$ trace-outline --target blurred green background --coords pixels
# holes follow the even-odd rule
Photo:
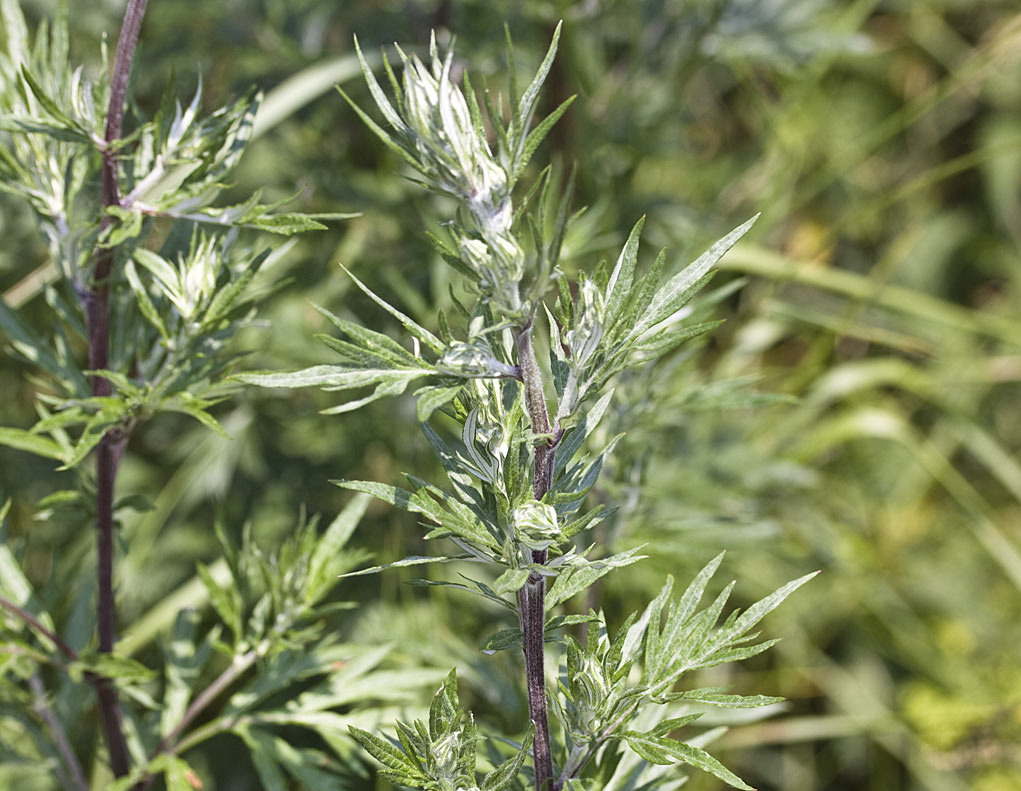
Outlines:
[[[715,309],[728,322],[704,344],[623,383],[627,437],[601,487],[607,499],[627,504],[600,538],[617,549],[648,541],[649,560],[610,576],[599,598],[614,624],[653,595],[668,572],[683,580],[724,547],[724,570],[746,603],[813,568],[824,572],[766,622],[785,641],[741,670],[714,674],[711,682],[790,699],[770,717],[733,729],[714,750],[752,785],[762,789],[913,789],[999,791],[1021,789],[1021,153],[1021,12],[1015,0],[424,0],[239,0],[202,4],[151,0],[137,66],[135,100],[147,112],[171,77],[187,100],[200,74],[209,108],[257,83],[279,103],[280,121],[253,144],[237,175],[236,195],[295,196],[294,210],[363,213],[324,232],[305,236],[277,265],[256,326],[243,336],[247,368],[295,369],[331,358],[311,337],[326,328],[309,301],[377,328],[391,325],[339,272],[337,261],[430,327],[452,278],[424,238],[450,208],[420,191],[330,86],[337,80],[366,107],[368,94],[351,68],[352,34],[368,53],[394,41],[413,49],[454,34],[463,64],[498,87],[505,72],[503,23],[509,27],[521,67],[534,68],[559,18],[565,23],[560,53],[544,101],[548,110],[573,92],[579,97],[536,159],[578,168],[577,204],[590,207],[567,240],[565,269],[589,268],[613,254],[636,217],[647,213],[646,256],[666,245],[679,266],[753,212],[763,213],[750,238],[728,255],[716,284],[735,283]],[[134,623],[217,555],[211,523],[219,513],[238,534],[246,521],[268,543],[290,528],[300,507],[332,517],[348,497],[328,480],[358,477],[395,483],[405,470],[428,478],[434,465],[408,399],[375,404],[354,416],[321,417],[331,402],[323,393],[242,390],[217,413],[233,440],[223,441],[183,418],[164,415],[133,440],[118,487],[150,498],[153,510],[122,514],[121,622]],[[525,717],[524,698],[501,680],[515,677],[517,656],[484,657],[475,647],[501,617],[464,596],[400,584],[420,574],[395,572],[345,583],[340,593],[365,603],[336,624],[359,640],[397,643],[395,662],[459,666],[470,705],[487,729],[516,731]],[[15,500],[8,531],[34,580],[59,613],[59,581],[89,577],[92,529],[36,502],[67,484],[47,461],[0,447],[0,493]],[[48,325],[47,305],[29,276],[47,262],[32,219],[16,201],[0,194],[0,291],[42,329]],[[427,552],[413,518],[378,505],[360,530],[359,540],[384,560]],[[102,35],[115,39],[123,3],[72,4],[73,56],[97,69]],[[0,425],[27,427],[33,422],[32,385],[19,363],[0,359]],[[255,787],[226,747],[205,766],[220,788]],[[55,4],[24,1],[36,20]],[[717,788],[712,779],[693,775],[689,788]]]

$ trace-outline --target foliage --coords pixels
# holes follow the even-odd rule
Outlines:
[[[615,263],[570,282],[559,265],[560,248],[569,230],[570,181],[563,194],[551,169],[541,171],[518,205],[513,190],[537,145],[567,108],[568,99],[530,128],[539,93],[552,68],[560,33],[559,26],[536,73],[519,97],[512,77],[506,115],[488,90],[480,103],[466,71],[461,89],[449,81],[453,52],[441,57],[433,38],[429,66],[399,50],[404,66],[400,83],[385,56],[382,62],[395,98],[392,104],[362,57],[362,67],[373,98],[390,129],[384,129],[354,105],[369,127],[410,166],[426,188],[457,201],[445,238],[434,238],[439,254],[467,280],[473,304],[459,307],[461,341],[452,320],[440,315],[438,337],[355,280],[356,284],[410,333],[415,345],[410,352],[387,336],[322,311],[344,337],[319,336],[341,361],[284,374],[243,374],[240,380],[273,388],[319,386],[333,393],[374,386],[373,394],[327,410],[344,413],[386,395],[399,395],[417,379],[418,417],[451,485],[447,490],[410,474],[411,489],[364,481],[338,482],[423,517],[433,525],[426,539],[449,539],[462,554],[437,558],[442,561],[467,560],[490,567],[491,582],[463,575],[466,583],[434,582],[466,589],[516,614],[520,627],[492,635],[484,645],[487,651],[522,647],[533,737],[533,784],[554,791],[608,772],[620,757],[606,744],[626,745],[651,765],[681,763],[704,769],[737,788],[751,788],[702,749],[666,735],[699,716],[673,718],[645,733],[627,728],[646,703],[667,703],[685,694],[671,691],[687,672],[753,656],[773,644],[746,645],[751,627],[812,575],[790,583],[714,630],[730,589],[705,611],[694,611],[719,558],[701,573],[673,609],[669,581],[640,620],[610,643],[605,642],[605,623],[595,615],[547,621],[554,608],[589,588],[607,573],[642,559],[633,548],[593,560],[587,534],[614,511],[605,505],[589,506],[589,497],[619,437],[590,454],[587,449],[612,400],[616,376],[669,354],[715,324],[688,325],[683,310],[710,277],[713,266],[751,228],[754,218],[721,239],[689,266],[664,280],[665,251],[645,278],[637,277],[641,221],[635,225]],[[355,734],[395,783],[424,789],[476,787],[474,725],[462,734],[452,677],[434,702],[429,730],[398,724],[403,752],[366,733]],[[589,638],[583,646],[568,635],[566,683],[549,700],[559,715],[563,744],[550,740],[543,650],[546,631],[587,622]],[[438,411],[453,419],[462,443],[452,447],[426,421]],[[703,694],[694,698],[724,706],[762,706],[776,699]],[[627,680],[640,653],[644,653],[644,679],[635,686]],[[411,557],[373,570],[427,563],[430,557]],[[555,286],[558,299],[551,310],[543,299]],[[487,128],[495,129],[495,154],[487,139]],[[545,337],[537,331],[542,316],[547,319]]]
[[[147,789],[160,775],[172,790],[201,784],[190,760],[216,736],[231,732],[251,747],[255,768],[267,788],[283,789],[291,777],[307,784],[333,783],[339,771],[351,772],[349,724],[366,723],[437,675],[427,670],[395,674],[381,668],[387,649],[346,643],[325,627],[324,617],[353,604],[328,600],[338,577],[363,557],[345,546],[367,503],[356,497],[322,533],[315,520],[302,517],[274,552],[264,553],[247,529],[238,541],[215,524],[223,560],[197,569],[203,587],[171,611],[160,655],[141,662],[114,647],[112,514],[115,510],[153,507],[139,494],[111,501],[118,461],[130,436],[162,412],[183,412],[222,437],[227,432],[208,410],[236,389],[227,379],[236,356],[227,341],[250,320],[254,307],[253,279],[274,253],[254,248],[240,235],[246,227],[285,235],[326,227],[309,215],[276,213],[256,195],[236,206],[219,206],[219,198],[251,135],[259,97],[254,93],[202,117],[199,90],[186,109],[167,92],[154,116],[121,138],[116,119],[131,58],[131,33],[120,36],[111,86],[68,67],[68,4],[30,40],[20,6],[13,0],[0,4],[6,32],[0,99],[4,117],[0,185],[33,209],[60,277],[45,289],[53,317],[49,334],[40,334],[3,302],[0,323],[12,353],[32,367],[39,419],[30,429],[0,429],[0,443],[62,463],[59,470],[74,470],[77,487],[47,496],[41,508],[70,510],[78,522],[97,522],[96,599],[82,567],[57,594],[74,602],[61,624],[40,599],[9,544],[0,545],[0,594],[2,778],[21,787]],[[94,689],[107,751],[90,741],[86,699]],[[279,734],[298,728],[318,735],[319,747],[298,748]],[[215,616],[211,621],[192,608],[206,600]],[[97,448],[95,477],[81,464]],[[125,15],[125,31],[139,6],[133,2]],[[108,117],[96,108],[109,100]],[[88,636],[97,625],[98,646]]]
[[[343,319],[401,340],[407,331],[332,265],[341,260],[364,285],[441,338],[437,309],[456,316],[457,279],[416,226],[443,237],[452,206],[398,175],[404,166],[331,91],[334,81],[361,107],[373,106],[350,41],[354,32],[379,80],[377,46],[458,36],[476,87],[504,84],[505,20],[514,37],[514,64],[534,74],[559,19],[566,20],[559,49],[536,112],[540,118],[574,93],[579,95],[533,158],[576,163],[574,205],[590,207],[569,226],[560,263],[572,280],[603,256],[614,260],[637,217],[647,213],[643,242],[690,257],[759,210],[764,215],[719,264],[718,290],[689,303],[690,323],[728,319],[666,360],[624,373],[592,442],[597,449],[622,431],[592,497],[618,507],[592,535],[606,555],[638,546],[648,558],[600,578],[597,599],[612,627],[656,596],[667,573],[688,580],[725,545],[722,573],[741,581],[733,593],[742,607],[815,567],[827,572],[769,616],[768,631],[786,638],[743,674],[717,668],[691,678],[694,685],[752,685],[789,698],[782,721],[755,722],[780,706],[743,710],[706,709],[698,726],[743,725],[701,745],[758,788],[1008,789],[1017,785],[1015,524],[1018,497],[1016,391],[1018,101],[1016,4],[1003,0],[909,3],[723,3],[424,0],[345,5],[318,0],[250,0],[220,5],[150,3],[134,78],[132,113],[154,115],[173,72],[187,106],[202,75],[202,117],[260,85],[265,91],[245,155],[219,205],[240,205],[256,191],[308,213],[361,210],[365,214],[324,232],[295,236],[289,253],[268,258],[250,287],[271,330],[244,327],[233,348],[255,348],[245,367],[284,370],[333,363],[333,352],[306,339],[334,327],[306,303],[309,297]],[[444,471],[430,460],[411,397],[368,404],[355,419],[323,420],[316,411],[337,405],[337,393],[237,389],[208,410],[233,438],[225,440],[184,414],[165,411],[135,430],[123,456],[118,487],[147,496],[121,499],[117,575],[123,633],[117,649],[158,668],[157,640],[182,604],[210,612],[195,561],[221,568],[212,524],[220,518],[235,543],[247,521],[261,546],[277,546],[292,528],[298,501],[314,512],[338,513],[350,495],[327,478],[398,482],[403,470],[436,484]],[[481,576],[464,560],[350,577],[343,592],[362,606],[328,616],[329,628],[360,644],[382,644],[401,634],[387,660],[396,667],[457,667],[461,698],[484,734],[515,732],[528,717],[515,651],[477,652],[478,639],[518,626],[504,607],[444,585],[401,585],[421,575],[436,583]],[[0,447],[0,485],[12,499],[5,540],[66,640],[83,651],[93,625],[89,607],[92,541],[71,472],[54,473],[52,459]],[[22,323],[43,339],[54,333],[53,265],[31,209],[19,197],[0,193],[0,290]],[[370,507],[354,540],[376,553],[375,565],[429,553],[412,514]],[[208,787],[259,784],[238,740],[220,739],[185,756]],[[117,29],[120,6],[74,6],[69,49],[92,79],[104,72],[97,40]],[[36,423],[34,367],[0,355],[1,425],[26,429]],[[87,736],[75,749],[86,762],[95,752],[91,697],[85,695],[70,718]],[[624,788],[641,759],[626,748],[605,789]],[[489,739],[479,760],[483,773],[510,756],[502,742]],[[30,29],[56,4],[25,2]],[[581,596],[564,604],[569,617],[585,617],[590,603]],[[678,777],[677,767],[643,767],[665,785]],[[712,776],[693,771],[686,788],[718,788]],[[437,412],[435,430],[453,447],[448,422]]]

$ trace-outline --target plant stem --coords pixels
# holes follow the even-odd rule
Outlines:
[[[545,577],[533,572],[519,592],[519,616],[523,638],[529,715],[535,729],[533,749],[536,791],[550,791],[553,774],[548,723],[544,663]],[[526,405],[531,419],[533,433],[537,436],[534,446],[533,497],[540,501],[551,488],[555,452],[540,370],[538,366],[531,337],[533,323],[531,317],[520,332],[517,340],[518,361],[525,390]],[[547,550],[534,550],[531,561],[539,566],[547,562]]]
[[[161,754],[174,752],[182,735],[189,725],[221,694],[242,675],[254,665],[256,661],[265,651],[261,652],[254,649],[235,657],[229,666],[200,694],[190,704],[180,720],[175,726],[160,742],[150,758],[154,758]],[[145,791],[155,779],[155,775],[149,775],[134,786],[132,791]]]
[[[26,610],[5,597],[0,597],[0,606],[14,614],[35,631],[47,638],[52,643],[70,660],[76,661],[78,657],[75,651],[71,648],[56,634],[46,627],[36,618]]]
[[[97,521],[97,570],[98,582],[97,623],[100,652],[111,653],[116,637],[116,613],[113,586],[114,539],[113,502],[116,472],[126,438],[122,431],[112,430],[103,437],[97,449],[96,514]],[[116,156],[113,145],[122,135],[125,100],[141,26],[148,0],[129,0],[120,32],[111,82],[111,92],[102,153],[102,208],[118,205],[120,200]],[[90,289],[86,298],[86,312],[89,340],[88,364],[91,370],[100,371],[109,368],[109,278],[114,264],[114,249],[101,247],[97,253]],[[111,768],[115,776],[122,777],[129,772],[129,759],[116,692],[108,679],[99,678],[96,685],[101,719],[109,753]],[[111,395],[111,383],[95,373],[92,378],[92,395],[98,397]],[[101,222],[104,229],[112,222],[105,212]]]
[[[36,713],[44,723],[49,731],[59,754],[69,773],[69,777],[63,778],[63,783],[69,791],[88,791],[88,785],[85,779],[83,770],[72,748],[62,725],[47,703],[44,685],[38,673],[29,677],[29,684],[33,697],[33,707]]]

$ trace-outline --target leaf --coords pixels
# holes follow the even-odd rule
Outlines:
[[[492,654],[498,651],[518,647],[522,645],[523,638],[521,630],[517,628],[510,628],[497,631],[485,638],[479,646],[479,650],[486,654]]]
[[[420,388],[413,393],[417,400],[417,419],[422,423],[426,423],[435,411],[444,406],[458,396],[462,389],[462,385],[450,386],[437,386],[433,385]]]
[[[503,572],[493,583],[493,589],[497,594],[515,593],[523,586],[529,577],[530,571],[526,568],[510,568]]]
[[[750,607],[740,615],[730,628],[726,630],[727,637],[732,639],[743,635],[761,621],[763,617],[777,607],[792,593],[820,572],[816,571],[805,575],[783,586],[779,589]]]
[[[124,271],[130,287],[135,295],[139,310],[149,323],[153,325],[164,339],[169,339],[170,336],[162,317],[155,307],[145,287],[142,283],[132,260],[127,260],[124,265]]]
[[[642,217],[635,223],[619,255],[606,287],[605,298],[605,315],[612,320],[621,313],[631,292],[633,284],[641,233],[646,219]]]
[[[420,771],[414,763],[399,749],[393,745],[361,729],[351,726],[349,730],[353,738],[377,761],[385,767],[383,772],[400,784],[400,778],[407,778],[416,783],[426,783],[430,778]]]
[[[514,169],[510,176],[510,182],[516,182],[527,166],[534,152],[552,128],[575,100],[577,96],[571,96],[565,100],[539,123],[526,137],[516,157]]]
[[[111,653],[98,653],[90,656],[81,656],[70,665],[70,672],[75,673],[91,672],[101,677],[109,679],[118,685],[127,685],[146,682],[155,678],[156,672],[135,659]]]
[[[431,374],[432,370],[408,369],[399,372],[392,369],[360,369],[352,366],[336,365],[318,365],[297,371],[285,373],[249,373],[237,375],[233,378],[245,383],[266,387],[295,388],[317,386],[334,390],[352,389],[378,383],[405,382]]]
[[[196,637],[201,620],[201,614],[192,608],[178,612],[170,638],[163,651],[165,658],[165,687],[162,700],[163,704],[160,721],[160,734],[166,737],[182,719],[192,695],[192,691],[200,673],[213,651],[209,641],[197,642]]]
[[[481,786],[481,791],[502,791],[512,785],[520,772],[525,761],[530,751],[535,727],[530,722],[528,732],[514,756],[504,762],[485,777]]]
[[[713,687],[711,688],[702,688],[674,693],[670,695],[671,700],[680,699],[726,708],[752,708],[783,703],[785,699],[781,697],[758,695],[748,695],[726,694],[727,687]]]
[[[579,563],[562,571],[548,591],[546,601],[546,612],[591,586],[594,582],[607,574],[613,569],[632,564],[648,556],[636,554],[642,549],[637,547],[598,561],[588,561],[580,558]]]
[[[625,731],[620,735],[634,751],[647,760],[659,764],[668,764],[677,763],[690,765],[712,774],[732,787],[748,791],[755,791],[708,753],[700,749],[681,742],[661,737],[651,736],[630,731]]]
[[[16,352],[27,361],[44,369],[71,391],[83,394],[89,392],[90,388],[83,375],[76,369],[72,369],[60,363],[52,351],[27,325],[23,323],[16,313],[8,307],[5,299],[0,299],[0,328],[7,336]]]
[[[517,110],[516,127],[521,140],[514,160],[518,160],[525,142],[525,134],[532,117],[538,99],[539,93],[552,67],[555,57],[562,28],[562,22],[558,22],[553,34],[551,42],[542,62],[531,82],[520,98]]]
[[[349,539],[365,512],[370,500],[367,494],[357,494],[331,523],[317,542],[309,561],[309,583],[306,595],[306,603],[310,604],[317,601],[335,585],[340,569],[346,565],[342,554]]]
[[[214,578],[209,568],[201,563],[197,565],[196,570],[209,595],[210,603],[221,619],[231,630],[236,642],[241,640],[243,636],[241,595],[233,578],[221,587]]]
[[[47,629],[54,633],[55,627],[52,619],[35,595],[32,587],[7,543],[0,543],[0,595],[22,608],[31,614]],[[10,507],[10,501],[7,501],[0,510],[0,522],[2,522]],[[6,610],[0,609],[5,614]]]
[[[647,330],[669,317],[690,300],[702,280],[709,271],[738,240],[747,233],[760,215],[755,215],[716,242],[694,262],[665,283],[655,294],[644,314],[631,331],[628,337],[637,339]]]
[[[327,226],[304,214],[298,213],[279,213],[260,216],[246,220],[243,224],[247,227],[280,235],[289,236],[299,233],[317,230],[327,230]]]
[[[66,458],[64,451],[58,443],[51,439],[32,432],[14,428],[0,428],[0,444],[19,450],[27,451],[43,457],[64,462]]]
[[[382,298],[377,295],[341,263],[341,267],[354,282],[358,288],[377,304],[395,318],[416,338],[437,353],[442,352],[445,346],[440,339]]]
[[[181,392],[175,398],[164,401],[160,408],[166,411],[177,412],[189,415],[223,439],[230,440],[231,438],[224,427],[204,408],[210,404],[202,399],[198,398],[187,392]]]
[[[421,565],[429,563],[442,563],[471,558],[473,556],[465,554],[466,555],[448,556],[410,556],[398,561],[393,562],[382,565],[351,572],[341,575],[344,578],[372,574],[393,568],[397,568]]]

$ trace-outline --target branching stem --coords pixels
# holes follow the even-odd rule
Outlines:
[[[33,709],[46,726],[68,772],[68,776],[62,778],[65,787],[72,791],[88,791],[88,784],[85,778],[83,770],[72,748],[65,731],[60,721],[55,715],[47,702],[45,689],[40,676],[36,673],[29,677],[29,684],[33,697]]]
[[[190,704],[181,719],[169,733],[162,739],[151,757],[154,758],[161,754],[174,752],[184,732],[195,719],[232,684],[254,665],[262,653],[253,649],[241,655],[236,656],[229,666],[204,690]],[[151,786],[152,782],[156,779],[154,775],[149,775],[134,786],[133,791],[144,791]]]
[[[116,612],[113,585],[114,538],[113,502],[116,471],[126,438],[123,432],[114,429],[105,435],[98,447],[96,493],[98,598],[97,611],[99,651],[111,653],[116,637]],[[118,169],[113,143],[121,137],[127,89],[141,27],[148,0],[129,0],[120,32],[111,81],[111,92],[102,153],[102,201],[104,210],[119,203]],[[89,341],[88,363],[91,370],[101,371],[109,368],[109,278],[114,264],[114,249],[99,247],[85,304]],[[116,692],[107,679],[99,679],[96,687],[102,724],[109,752],[111,768],[118,778],[129,772],[129,759]],[[111,382],[99,375],[92,375],[92,396],[110,396]],[[101,223],[104,229],[109,226],[111,219],[105,213]]]
[[[536,791],[551,791],[553,773],[549,733],[545,681],[544,653],[545,597],[545,577],[533,572],[519,592],[519,615],[523,639],[529,714],[535,729],[533,749]],[[541,372],[538,365],[531,337],[533,325],[531,317],[518,335],[517,344],[518,360],[533,432],[536,436],[534,448],[533,497],[540,501],[551,488],[555,456],[555,448],[546,403]],[[543,550],[532,551],[532,562],[543,566],[547,561],[547,552]]]

